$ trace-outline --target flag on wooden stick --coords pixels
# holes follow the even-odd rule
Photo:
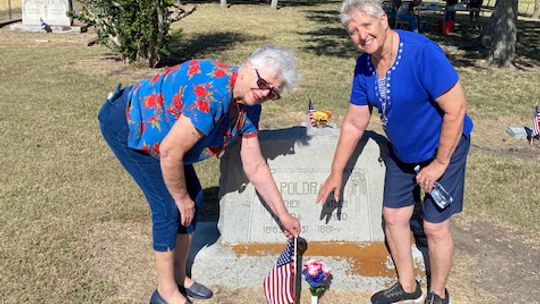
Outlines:
[[[288,242],[284,250],[278,259],[278,260],[264,281],[264,290],[266,299],[268,304],[290,304],[296,302],[294,288],[295,276],[297,272],[296,269],[297,245],[297,238],[291,238]]]
[[[309,100],[307,114],[307,126],[310,127],[316,127],[316,122],[314,116],[315,108],[310,98]]]

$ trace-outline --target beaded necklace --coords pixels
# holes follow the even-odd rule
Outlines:
[[[392,65],[386,72],[384,78],[380,79],[378,77],[376,69],[373,67],[371,54],[367,56],[368,68],[374,77],[375,81],[375,93],[378,100],[381,106],[380,111],[381,119],[384,130],[388,122],[388,114],[392,104],[390,95],[391,91],[391,76],[392,72],[396,69],[400,62],[403,50],[403,44],[401,41],[398,46],[397,56],[395,61]],[[391,51],[391,58],[393,54],[393,45]],[[392,36],[392,44],[394,39]]]

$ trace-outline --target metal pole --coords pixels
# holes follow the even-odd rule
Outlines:
[[[9,20],[12,20],[11,3],[11,0],[8,0],[8,8]]]

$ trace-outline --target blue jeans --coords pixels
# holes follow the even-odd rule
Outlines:
[[[180,224],[180,216],[179,211],[163,180],[159,159],[153,157],[139,151],[129,148],[127,144],[129,129],[126,119],[126,111],[130,98],[130,87],[113,92],[113,96],[106,100],[99,111],[98,116],[100,129],[105,140],[122,165],[133,178],[143,192],[150,206],[152,215],[153,249],[162,252],[175,249],[176,234],[192,233],[195,229],[198,209],[203,199],[202,188],[192,165],[184,165],[187,190],[191,198],[195,202],[196,208],[195,216],[190,226],[185,227]]]

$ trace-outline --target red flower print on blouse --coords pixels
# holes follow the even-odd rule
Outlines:
[[[143,134],[145,132],[146,128],[146,124],[143,122],[141,122],[140,125],[140,134]]]
[[[216,61],[218,60],[214,61],[214,67],[215,65],[216,69],[221,70],[228,70],[229,68],[229,66],[224,63],[220,61]]]
[[[141,149],[141,151],[148,154],[150,151],[150,146],[146,144],[144,144]]]
[[[183,103],[181,99],[182,94],[180,93],[178,93],[173,96],[173,105],[176,111],[181,112],[183,107]]]
[[[137,83],[136,83],[133,90],[135,90],[132,92],[136,93],[137,92],[141,85],[141,83],[139,82]]]
[[[209,112],[210,108],[208,101],[203,99],[204,100],[197,100],[196,103],[197,109],[202,112],[207,113]]]
[[[229,77],[229,81],[228,88],[230,89],[234,88],[235,83],[237,78],[238,73],[237,72],[233,72],[230,78]]]
[[[160,77],[161,75],[159,74],[154,75],[151,79],[150,82],[152,85],[155,84]]]
[[[164,71],[165,77],[163,78],[165,78],[172,72],[180,67],[180,65],[175,65],[177,66],[170,67],[165,70],[165,73]]]
[[[183,103],[181,98],[182,98],[183,93],[178,93],[174,95],[172,100],[173,104],[172,105],[167,107],[167,112],[172,115],[177,119],[181,116],[181,112],[183,108]]]
[[[219,78],[226,76],[226,74],[224,70],[214,70],[210,75],[214,77]]]
[[[188,65],[188,75],[190,79],[196,74],[200,73],[200,66],[198,61],[196,60],[192,61],[190,61]]]
[[[211,86],[210,84],[206,83],[207,84],[202,84],[195,87],[194,92],[198,99],[199,98],[204,97],[208,95],[209,94],[207,88],[210,88]]]
[[[161,113],[164,101],[163,95],[161,94],[151,94],[147,96],[146,97],[142,105],[146,108],[154,108],[156,112],[157,113]]]
[[[160,145],[159,143],[155,143],[152,148],[151,154],[152,153],[154,155],[158,155],[159,153],[159,149]]]
[[[154,115],[156,116],[149,117],[147,120],[147,122],[154,128],[158,128],[156,129],[161,130],[160,122],[161,118],[159,115]]]

